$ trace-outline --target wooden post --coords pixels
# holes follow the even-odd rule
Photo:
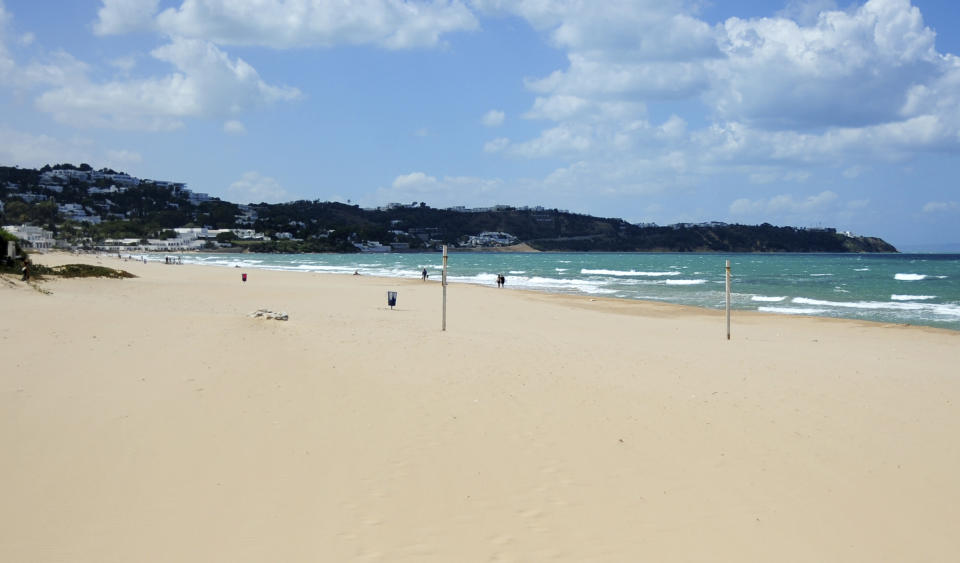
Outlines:
[[[442,310],[442,331],[446,331],[446,314],[447,292],[447,268],[448,252],[447,245],[443,245],[442,250],[443,250],[442,267],[442,279],[441,281],[443,297]]]
[[[731,271],[730,260],[726,260],[725,270],[726,284],[726,336],[727,340],[730,340],[730,316],[731,294]]]

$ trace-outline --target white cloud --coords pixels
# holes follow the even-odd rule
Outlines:
[[[65,142],[47,135],[37,135],[16,130],[0,125],[0,161],[10,164],[28,167],[39,167],[51,162],[70,161],[80,162],[89,161],[92,153],[89,142],[79,141]]]
[[[850,179],[854,179],[858,177],[865,171],[865,167],[858,165],[854,165],[843,170],[842,174],[845,178]]]
[[[833,0],[788,0],[784,9],[777,13],[778,17],[792,20],[806,26],[815,25],[821,12],[829,12],[838,10],[837,3]]]
[[[459,205],[475,206],[506,202],[511,195],[504,184],[500,179],[489,179],[460,176],[448,176],[440,178],[418,171],[395,177],[390,187],[378,189],[372,197],[364,204],[373,205],[381,205],[391,202],[424,201],[433,206],[440,207]]]
[[[778,217],[793,216],[800,214],[810,217],[814,213],[823,212],[832,206],[838,198],[837,194],[828,190],[818,194],[798,199],[788,194],[779,195],[766,199],[751,200],[747,198],[740,198],[731,203],[729,207],[730,214],[734,216],[759,217],[764,220],[773,219]]]
[[[877,125],[897,118],[908,88],[913,84],[934,80],[939,74],[940,61],[934,49],[935,33],[925,26],[919,11],[906,0],[870,0],[855,10],[822,12],[814,25],[804,27],[791,20],[780,18],[750,19],[731,18],[722,23],[720,45],[725,57],[710,63],[713,85],[705,97],[721,118],[740,120],[768,128]]]
[[[922,208],[923,213],[948,213],[960,211],[960,203],[953,201],[949,201],[947,202],[927,202]]]
[[[505,119],[505,115],[504,111],[492,109],[485,114],[482,119],[483,124],[488,127],[496,127],[502,125]]]
[[[125,149],[109,149],[101,151],[93,140],[85,137],[73,137],[62,139],[50,135],[25,132],[0,125],[0,161],[8,165],[17,165],[23,167],[39,168],[46,164],[65,162],[82,163],[80,162],[96,163],[115,168],[121,168],[141,162],[141,156],[137,152]]]
[[[102,5],[98,12],[98,18],[93,25],[94,34],[101,35],[121,34],[139,30],[150,29],[153,25],[153,17],[157,12],[159,0],[102,0]]]
[[[490,141],[484,144],[484,151],[490,153],[500,152],[507,148],[510,143],[510,139],[501,137]]]
[[[537,97],[534,102],[533,108],[523,115],[529,119],[547,119],[555,121],[563,121],[575,116],[584,110],[588,104],[587,100],[576,96],[564,95],[556,95],[547,97]]]
[[[584,152],[590,149],[593,143],[593,131],[588,128],[569,125],[561,125],[556,127],[543,131],[539,137],[522,143],[512,143],[509,148],[512,154],[528,158],[537,158]]]
[[[660,126],[660,131],[667,137],[677,139],[682,138],[686,132],[687,124],[685,120],[676,115],[672,115],[664,124]]]
[[[527,87],[535,92],[584,97],[618,97],[631,100],[668,100],[686,98],[697,95],[709,86],[709,75],[703,61],[627,61],[598,59],[596,52],[586,54],[574,53],[568,54],[569,66],[565,71],[556,71],[541,79],[527,81]]]
[[[566,50],[620,56],[624,54],[635,60],[683,60],[712,55],[716,49],[709,24],[691,17],[687,9],[693,4],[685,0],[612,0],[601,2],[522,0],[474,0],[473,5],[484,13],[516,15],[525,19],[536,29],[549,35],[554,44]]]
[[[156,18],[157,27],[171,35],[202,39],[223,45],[256,45],[282,49],[298,47],[329,47],[337,45],[374,45],[392,49],[438,46],[442,34],[459,31],[476,29],[478,24],[472,13],[458,0],[435,0],[431,2],[409,2],[401,0],[365,0],[361,2],[345,2],[334,0],[184,0],[179,7],[163,10]]]
[[[521,16],[567,54],[568,65],[524,84],[535,96],[525,117],[555,122],[530,139],[497,139],[484,144],[484,151],[529,158],[570,157],[592,169],[612,167],[608,189],[629,193],[638,186],[669,185],[678,171],[696,184],[723,173],[756,183],[805,182],[815,166],[837,168],[850,179],[867,169],[860,163],[875,160],[898,161],[927,150],[960,151],[960,58],[936,53],[933,31],[925,25],[919,11],[906,0],[871,0],[840,12],[832,0],[791,0],[778,16],[754,19],[732,18],[711,28],[695,18],[695,4],[676,0],[595,3],[529,0],[476,0],[473,6],[484,13]],[[649,122],[648,110],[663,101],[684,106],[659,127]]]
[[[15,64],[6,46],[6,38],[8,31],[9,23],[12,18],[6,11],[2,0],[0,0],[0,79],[9,74],[14,69]]]
[[[169,130],[181,127],[183,118],[231,115],[266,104],[297,99],[301,95],[298,89],[270,85],[261,80],[256,70],[241,59],[231,60],[227,54],[208,42],[174,38],[172,42],[152,51],[151,56],[175,66],[177,72],[163,77],[101,83],[92,83],[85,75],[69,80],[57,79],[58,87],[43,93],[36,102],[38,108],[53,115],[59,121],[77,126],[91,126],[143,130]]]
[[[240,179],[232,183],[227,190],[227,200],[242,203],[278,203],[291,200],[290,194],[273,178],[262,175],[255,171],[249,171],[244,173]]]
[[[138,163],[142,161],[142,156],[137,152],[124,149],[111,149],[106,151],[106,160],[104,164],[109,167],[121,167],[125,165]]]
[[[223,125],[223,131],[226,133],[236,135],[242,135],[246,133],[246,129],[244,125],[241,121],[235,120],[226,120]]]
[[[118,57],[110,61],[109,64],[124,73],[128,73],[135,68],[137,61],[137,57],[133,55],[127,55],[129,56]]]
[[[392,183],[393,188],[408,189],[419,189],[425,186],[432,186],[437,184],[437,181],[435,177],[428,176],[422,172],[414,172],[409,174],[397,176]]]

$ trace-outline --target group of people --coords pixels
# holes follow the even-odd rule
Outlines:
[[[505,286],[505,276],[502,274],[498,274],[497,277],[497,288],[501,288]]]

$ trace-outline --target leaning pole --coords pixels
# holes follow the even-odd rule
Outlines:
[[[442,277],[441,281],[442,289],[442,331],[446,331],[446,315],[447,293],[447,264],[448,256],[447,245],[443,245],[442,250],[443,250],[442,265]]]
[[[725,295],[726,293],[726,339],[730,341],[730,316],[731,294],[731,271],[730,260],[726,260],[725,270],[726,288]]]

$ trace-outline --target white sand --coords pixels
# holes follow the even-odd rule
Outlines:
[[[722,313],[665,305],[450,285],[447,333],[440,331],[441,288],[438,283],[254,270],[245,285],[236,269],[140,263],[56,254],[36,258],[39,263],[97,262],[142,276],[131,280],[56,280],[35,284],[49,295],[7,277],[0,281],[0,562],[93,562],[592,561],[878,562],[955,561],[960,551],[960,332],[855,322],[737,313],[728,343]],[[260,307],[290,313],[288,322],[256,320],[245,316]],[[386,290],[399,290],[398,309],[386,308]]]

